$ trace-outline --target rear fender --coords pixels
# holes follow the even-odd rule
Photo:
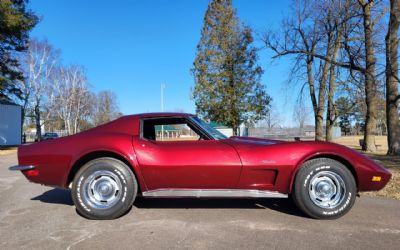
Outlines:
[[[78,164],[80,168],[83,162],[85,162],[84,159],[89,158],[90,160],[91,156],[99,155],[95,158],[101,157],[103,155],[107,157],[107,153],[111,153],[108,156],[116,155],[120,158],[125,160],[123,161],[129,164],[128,165],[136,176],[141,191],[147,191],[147,188],[139,167],[139,165],[133,150],[133,146],[130,143],[130,147],[132,150],[123,150],[114,148],[106,147],[97,147],[94,149],[89,149],[82,152],[71,160],[72,164],[69,167],[69,169],[64,177],[66,185],[64,185],[68,188],[71,171],[74,171],[74,169]]]

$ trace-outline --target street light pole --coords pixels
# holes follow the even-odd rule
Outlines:
[[[166,86],[163,82],[160,86],[161,100],[161,112],[165,111],[164,110],[164,90]]]

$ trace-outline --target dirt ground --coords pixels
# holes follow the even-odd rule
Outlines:
[[[363,193],[360,195],[372,196],[376,196],[390,198],[400,200],[400,157],[396,156],[387,156],[386,153],[388,148],[387,143],[387,136],[376,136],[375,143],[378,147],[377,153],[366,153],[367,156],[373,159],[378,161],[388,169],[392,174],[392,179],[385,188],[378,192],[369,192]],[[345,136],[333,141],[336,143],[344,145],[359,151],[361,151],[361,147],[359,145],[359,140],[363,138],[362,136]]]

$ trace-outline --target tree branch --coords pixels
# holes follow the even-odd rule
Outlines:
[[[327,57],[319,54],[310,52],[305,50],[289,50],[280,52],[276,50],[274,50],[277,54],[271,57],[274,59],[283,56],[293,54],[302,54],[312,56],[328,62],[337,66],[362,72],[364,73],[365,72],[365,68],[358,66],[350,62],[351,63],[348,63],[338,62]]]

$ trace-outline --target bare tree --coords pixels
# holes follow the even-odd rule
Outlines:
[[[102,91],[98,93],[96,97],[96,101],[93,114],[93,118],[92,118],[95,126],[97,126],[106,123],[115,119],[119,117],[120,115],[119,109],[116,96],[114,92],[108,91]]]
[[[52,76],[53,84],[49,96],[51,104],[51,108],[55,111],[60,119],[63,120],[65,129],[69,135],[80,131],[80,125],[82,120],[88,119],[92,110],[93,101],[94,98],[88,88],[85,72],[82,66],[74,65],[67,67],[60,67]]]
[[[373,43],[373,28],[374,30],[371,14],[371,9],[374,2],[373,0],[358,0],[359,3],[362,9],[363,20],[364,36],[365,62],[365,89],[367,109],[366,116],[366,122],[365,126],[364,139],[363,150],[372,152],[376,152],[375,140],[377,112],[377,98],[376,94],[377,90],[376,77],[376,60],[375,51]]]
[[[314,113],[316,140],[324,140],[323,130],[327,88],[329,87],[328,97],[330,104],[327,111],[332,112],[329,108],[332,108],[333,102],[335,75],[335,66],[339,65],[346,67],[346,63],[338,63],[336,59],[339,53],[341,43],[342,33],[346,19],[348,15],[347,10],[350,4],[349,1],[304,1],[296,0],[294,3],[294,17],[284,22],[283,26],[284,34],[280,36],[270,32],[264,37],[265,46],[275,52],[274,58],[291,55],[294,56],[294,65],[292,71],[291,78],[294,72],[298,78],[299,71],[305,74],[310,97]]]
[[[398,88],[399,81],[398,74],[399,67],[398,62],[398,55],[399,39],[398,35],[400,18],[400,0],[390,0],[390,17],[387,34],[385,39],[386,43],[386,100],[387,118],[388,140],[388,155],[400,155],[400,120],[397,103],[400,99]]]
[[[291,77],[294,75],[298,76],[299,72],[304,72],[306,76],[306,84],[308,85],[309,93],[314,112],[316,131],[316,140],[321,140],[323,135],[319,133],[319,127],[323,126],[318,116],[324,110],[319,110],[318,100],[323,99],[324,89],[325,88],[324,84],[320,85],[321,90],[320,92],[322,97],[317,99],[315,78],[316,74],[314,73],[315,67],[315,59],[314,54],[316,54],[317,45],[320,39],[320,35],[317,31],[317,24],[313,20],[312,14],[314,6],[311,1],[303,1],[297,0],[293,2],[293,18],[289,18],[283,22],[283,35],[281,36],[274,32],[267,32],[263,39],[266,47],[272,50],[275,54],[272,58],[277,58],[289,55],[294,55],[294,63],[290,77],[295,78],[299,77]]]
[[[282,123],[282,119],[280,114],[274,105],[271,105],[270,110],[264,119],[258,122],[256,126],[259,127],[266,127],[268,131],[269,134],[274,128],[281,127]]]
[[[293,118],[295,122],[299,127],[299,134],[302,135],[303,133],[304,127],[309,118],[309,111],[307,107],[306,107],[302,98],[300,97],[297,101],[294,107],[293,114]]]
[[[26,77],[26,81],[21,81],[19,87],[23,92],[22,107],[23,105],[23,121],[29,109],[32,117],[34,117],[34,121],[36,128],[37,138],[41,139],[41,127],[45,123],[48,128],[54,127],[65,129],[69,135],[79,132],[82,128],[86,129],[98,124],[103,123],[116,118],[121,115],[118,108],[116,95],[111,92],[107,91],[100,92],[97,96],[89,89],[84,68],[78,65],[64,66],[60,64],[60,54],[59,50],[55,49],[45,40],[40,40],[32,39],[29,44],[27,53],[21,58]],[[93,121],[94,114],[101,114],[101,120]]]
[[[302,70],[307,72],[310,95],[314,111],[316,130],[316,140],[321,139],[321,135],[323,120],[321,116],[324,112],[327,75],[329,70],[329,79],[327,123],[327,139],[330,140],[330,131],[335,119],[333,101],[335,89],[335,68],[345,69],[349,78],[357,85],[362,85],[365,93],[366,113],[363,151],[376,151],[375,138],[377,123],[377,95],[378,85],[377,80],[375,48],[377,47],[377,40],[374,41],[374,35],[378,34],[376,26],[384,13],[384,8],[376,7],[373,0],[360,0],[356,2],[348,0],[316,1],[295,1],[296,10],[294,16],[303,22],[293,22],[297,25],[286,22],[283,28],[285,33],[281,36],[281,41],[272,39],[267,35],[265,41],[266,46],[275,52],[274,58],[289,55],[295,56],[295,63],[294,70]],[[312,71],[316,61],[319,60],[319,71],[313,76]],[[306,64],[298,64],[299,60],[306,58]],[[313,33],[304,33],[305,27]],[[315,89],[318,89],[318,99],[316,98]],[[303,11],[310,8],[315,15],[309,13],[312,11]],[[317,41],[314,43],[307,43],[303,41]]]
[[[36,130],[36,136],[40,141],[41,137],[41,128],[43,124],[42,119],[43,121],[42,115],[44,106],[46,99],[46,91],[50,83],[50,76],[53,72],[54,69],[59,62],[59,51],[55,49],[45,40],[40,40],[32,39],[28,45],[28,51],[25,56],[25,70],[26,80],[21,83],[21,88],[23,91],[22,107],[23,105],[23,115],[22,119],[24,120],[28,109],[32,109],[32,113],[35,118]]]

